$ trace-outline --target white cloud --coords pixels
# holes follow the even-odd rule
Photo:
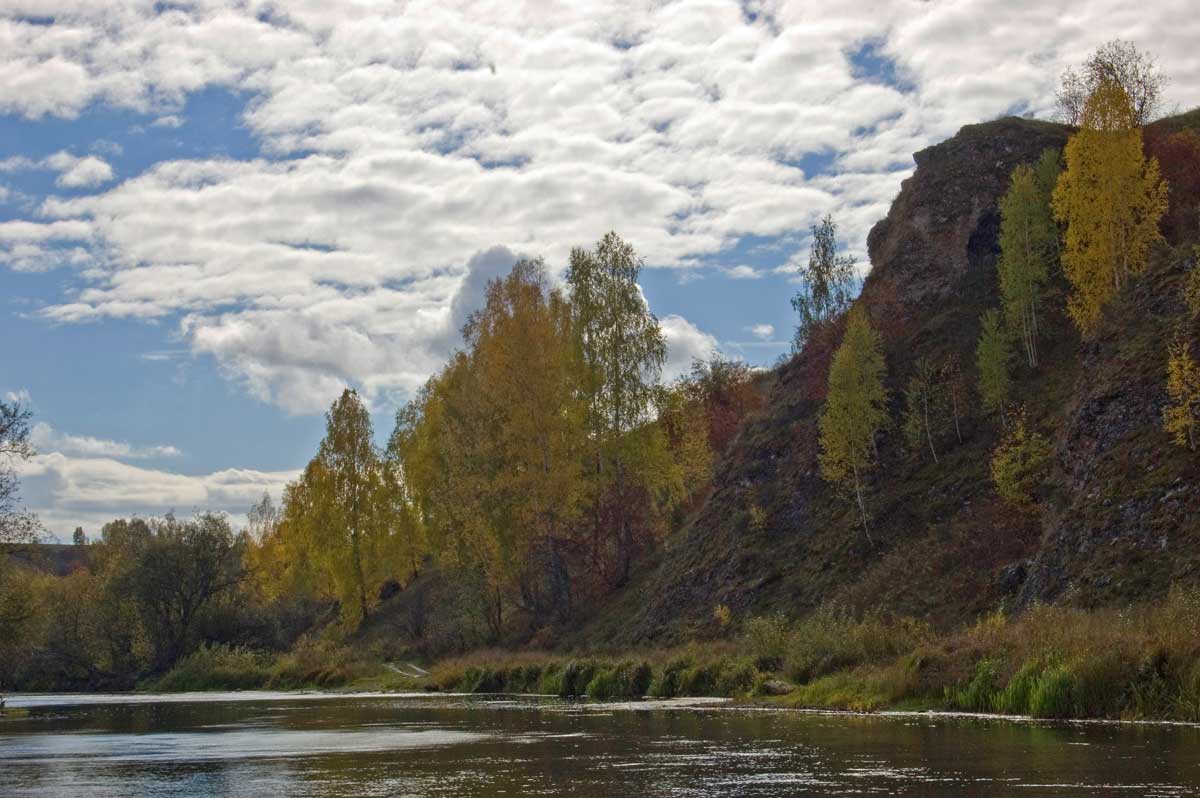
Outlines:
[[[153,459],[177,457],[183,454],[178,448],[168,445],[134,446],[126,442],[61,433],[46,422],[38,422],[31,428],[30,441],[37,450],[42,453],[53,452],[69,455],[129,459]]]
[[[775,333],[775,329],[772,324],[759,324],[746,328],[746,331],[751,333],[756,338],[765,341],[770,340]]]
[[[743,264],[723,269],[724,274],[732,279],[744,280],[749,279],[759,279],[763,274],[751,266]]]
[[[28,390],[24,388],[6,392],[5,397],[6,402],[20,404],[26,406],[30,405],[32,401],[31,396]]]
[[[62,537],[79,525],[92,532],[115,517],[160,515],[173,509],[185,515],[193,511],[218,511],[230,513],[236,521],[244,518],[244,512],[268,490],[277,500],[287,483],[297,478],[300,471],[265,472],[245,469],[229,469],[193,476],[131,465],[106,457],[75,457],[56,452],[39,455],[17,466],[23,494],[30,509],[35,511],[50,530]]]
[[[176,128],[180,127],[185,123],[179,115],[165,115],[157,118],[151,123],[151,127]]]
[[[96,156],[77,157],[66,151],[60,151],[46,158],[44,164],[60,173],[56,180],[57,185],[68,188],[93,187],[111,181],[114,176],[111,166],[104,160]]]
[[[753,16],[732,0],[501,5],[446,4],[188,3],[156,15],[150,4],[60,2],[47,26],[0,10],[0,114],[73,117],[91,103],[133,109],[167,127],[183,121],[189,93],[220,86],[250,98],[242,121],[267,155],[253,160],[218,158],[162,162],[93,196],[46,200],[29,219],[0,223],[0,264],[27,271],[77,265],[61,300],[42,310],[46,318],[65,323],[111,318],[180,318],[184,345],[215,358],[225,374],[259,397],[296,413],[322,410],[347,383],[380,397],[412,390],[436,367],[455,334],[455,296],[473,297],[475,273],[467,258],[493,246],[542,256],[561,274],[569,246],[589,245],[611,228],[632,242],[652,267],[696,268],[746,238],[801,234],[826,211],[838,218],[843,239],[865,268],[865,237],[912,168],[911,153],[969,124],[1019,108],[1048,113],[1058,72],[1110,37],[1122,35],[1157,53],[1172,80],[1169,100],[1187,107],[1200,101],[1200,63],[1193,55],[1200,22],[1185,0],[1140,4],[1099,0],[1085,10],[1068,0],[1038,3],[988,0],[825,7],[819,16],[803,1],[764,3]],[[906,84],[898,88],[858,74],[849,56],[871,40]],[[107,163],[88,155],[59,176],[63,186],[97,185],[114,178]],[[833,174],[814,174],[796,165],[811,154],[832,159]],[[31,168],[18,157],[0,161],[0,170]],[[727,276],[750,279],[759,271],[736,265]]]
[[[663,368],[663,380],[672,380],[690,371],[694,359],[706,360],[718,351],[718,343],[715,337],[701,330],[682,316],[672,314],[659,319],[669,354]]]

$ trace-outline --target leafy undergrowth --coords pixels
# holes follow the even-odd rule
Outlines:
[[[997,612],[955,632],[941,636],[919,619],[876,614],[856,615],[843,605],[828,605],[794,623],[781,615],[751,619],[738,637],[709,644],[613,655],[567,656],[548,652],[487,650],[436,663],[427,677],[405,676],[343,647],[309,641],[282,657],[226,646],[202,647],[157,681],[144,686],[164,691],[307,687],[549,695],[604,700],[704,696],[770,700],[784,706],[869,711],[891,708],[916,708],[1027,715],[1042,718],[1137,718],[1200,721],[1200,591],[1175,588],[1165,600],[1124,610],[1039,606],[1011,619]]]

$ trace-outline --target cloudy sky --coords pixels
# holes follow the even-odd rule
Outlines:
[[[35,412],[38,457],[24,467],[25,495],[53,532],[67,536],[78,523],[92,533],[111,516],[213,508],[239,514],[266,489],[276,495],[316,449],[324,410],[346,384],[368,397],[379,436],[387,436],[395,408],[441,364],[489,278],[506,270],[518,254],[540,254],[559,276],[568,250],[616,229],[644,255],[643,290],[668,334],[673,372],[709,350],[768,364],[788,348],[795,259],[806,256],[808,226],[828,211],[840,222],[847,247],[865,261],[865,236],[912,169],[911,152],[951,135],[960,125],[1006,114],[1049,115],[1058,72],[1118,34],[1155,53],[1169,76],[1168,103],[1186,109],[1200,103],[1200,27],[1191,0],[863,2],[433,2],[0,0],[0,395],[25,397]]]

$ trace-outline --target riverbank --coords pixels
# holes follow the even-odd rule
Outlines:
[[[785,707],[858,711],[903,710],[961,711],[1041,718],[1155,719],[1200,722],[1200,592],[1176,590],[1162,602],[1116,611],[1042,606],[1012,617],[994,613],[963,629],[941,635],[916,619],[881,615],[856,616],[843,608],[826,607],[795,623],[781,616],[749,619],[740,629],[721,638],[670,649],[627,652],[478,651],[430,664],[390,663],[349,646],[308,641],[282,656],[223,646],[202,647],[160,678],[143,682],[142,690],[175,691],[320,688],[325,689],[531,694],[600,700],[688,697],[724,697]]]

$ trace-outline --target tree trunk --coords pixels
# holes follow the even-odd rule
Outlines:
[[[856,495],[865,534],[871,547],[873,548],[873,539],[870,533],[860,479],[857,466],[853,466],[852,471],[854,478]]]

